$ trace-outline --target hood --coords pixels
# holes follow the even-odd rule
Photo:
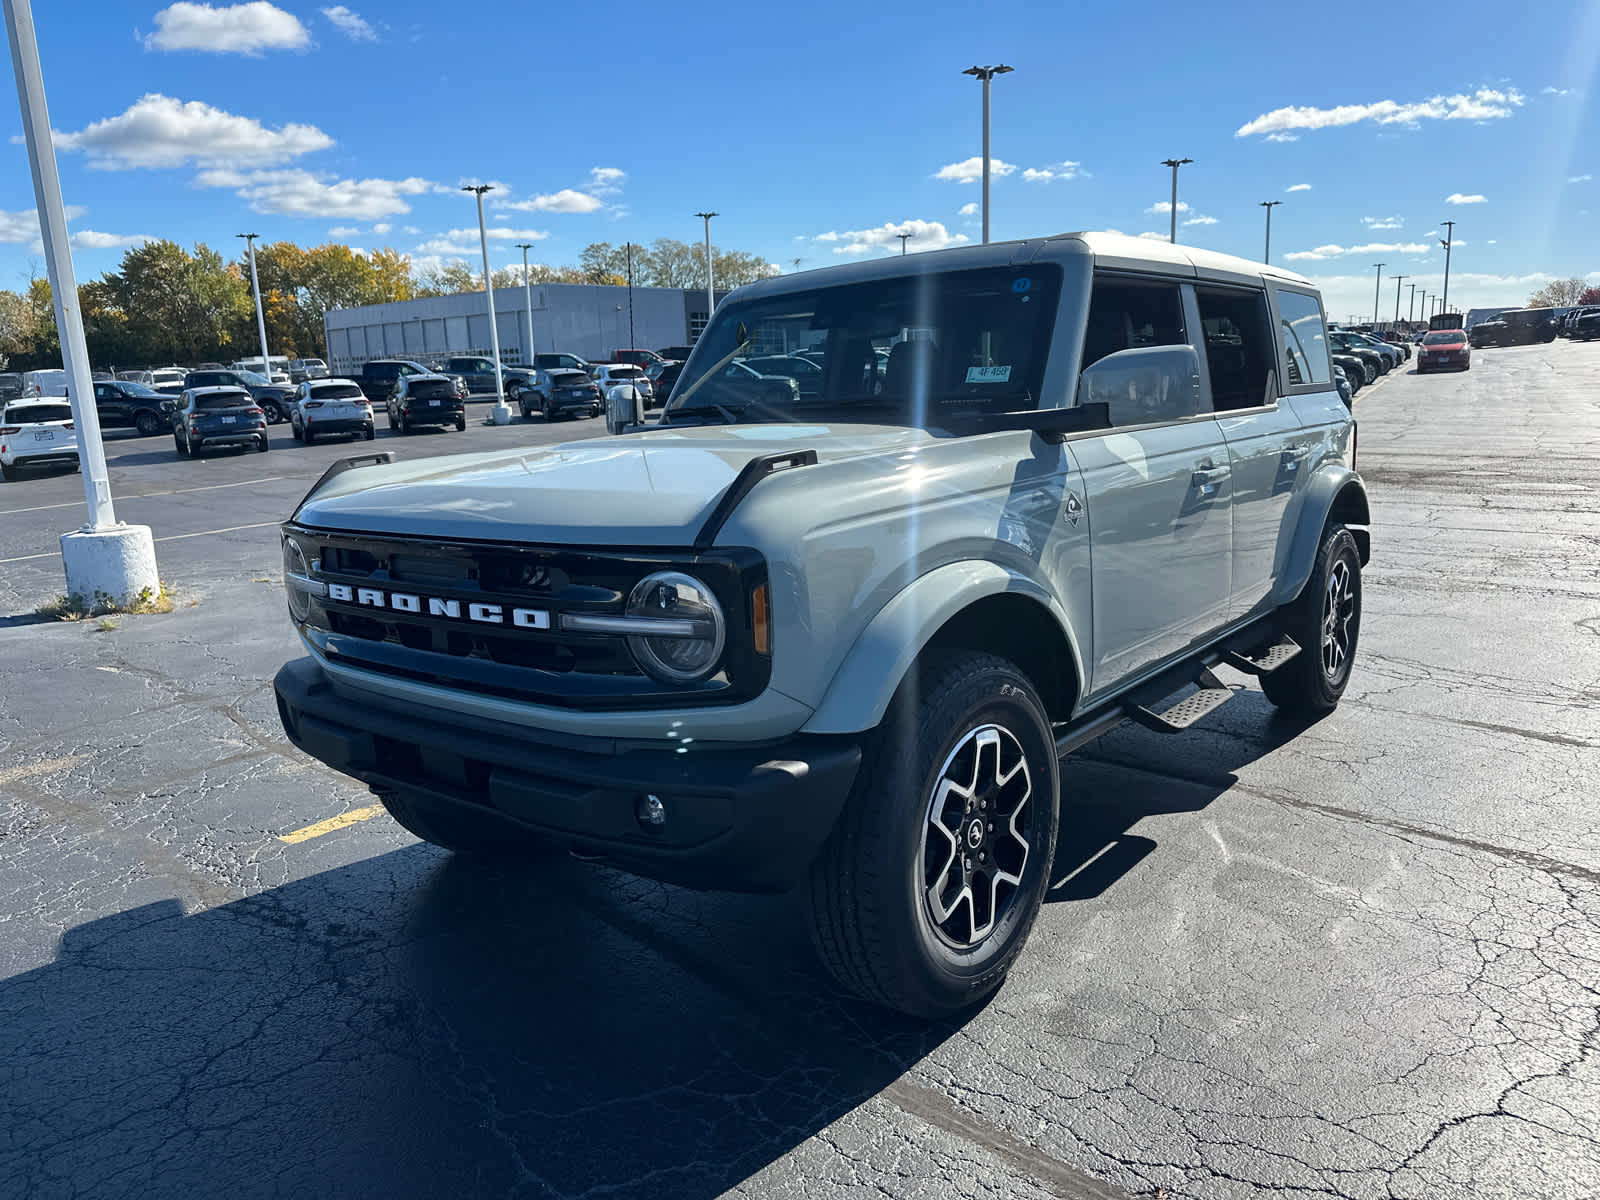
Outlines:
[[[751,425],[669,429],[537,449],[418,459],[342,472],[299,510],[299,523],[323,529],[457,539],[513,540],[534,543],[634,547],[687,547],[737,474],[752,458],[810,448],[823,463],[896,452],[931,439],[923,430],[844,425]]]

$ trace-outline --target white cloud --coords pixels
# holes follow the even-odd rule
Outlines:
[[[391,232],[393,227],[390,223],[384,222],[373,224],[371,232],[378,235],[386,235]]]
[[[477,227],[451,229],[417,246],[417,253],[431,255],[482,255]],[[502,240],[534,242],[548,238],[548,232],[543,231],[518,229],[501,226],[490,226],[484,231],[490,240]]]
[[[1180,223],[1185,227],[1192,226],[1198,226],[1213,225],[1219,223],[1217,218],[1205,215],[1195,215],[1195,216],[1185,219]]]
[[[74,247],[82,249],[106,249],[130,247],[159,239],[151,235],[120,235],[90,230],[83,230],[72,234],[70,239]]]
[[[1397,215],[1388,217],[1365,217],[1361,218],[1363,225],[1370,230],[1395,230],[1403,227],[1403,218]]]
[[[1542,94],[1554,96],[1565,96],[1570,94],[1572,89],[1568,88],[1557,88],[1553,86],[1547,86],[1542,89]]]
[[[223,7],[181,0],[154,14],[155,31],[141,39],[146,50],[173,51],[201,51],[259,56],[264,50],[299,50],[309,48],[312,42],[309,32],[297,17],[263,0]]]
[[[1302,192],[1312,190],[1312,185],[1305,183],[1300,183],[1287,187],[1285,192],[1292,193]]]
[[[591,178],[588,191],[596,195],[615,194],[621,190],[626,174],[623,170],[613,167],[596,167],[591,169]]]
[[[981,180],[983,160],[979,155],[966,160],[949,164],[939,169],[934,177],[941,180],[952,181],[965,184]],[[990,168],[992,177],[1001,177],[1012,174],[1018,169],[1015,165],[996,158],[990,158]]]
[[[908,251],[923,251],[940,249],[969,242],[967,235],[950,233],[942,223],[917,220],[896,223],[890,222],[874,229],[838,232],[832,231],[817,235],[816,241],[843,244],[835,245],[832,251],[836,254],[864,255],[874,250],[891,250],[897,254],[901,249],[899,234],[910,234]]]
[[[1170,215],[1172,207],[1169,201],[1160,201],[1145,210],[1147,214],[1158,215]],[[1180,201],[1177,206],[1177,212],[1185,213],[1190,211],[1190,205],[1186,202]]]
[[[980,211],[980,205],[976,202],[970,202],[961,206],[957,214],[966,217],[971,217],[979,215]]]
[[[419,227],[408,225],[402,227],[402,230],[405,234],[414,236],[418,235],[422,232]]]
[[[602,207],[604,202],[595,195],[572,189],[562,189],[554,193],[537,195],[527,200],[501,202],[494,207],[509,210],[583,214],[593,212]]]
[[[291,123],[273,131],[254,119],[235,115],[199,101],[184,102],[153,92],[142,97],[121,114],[95,122],[77,133],[52,132],[57,149],[86,151],[90,167],[112,170],[147,167],[172,167],[192,164],[204,167],[269,166],[334,145],[333,139],[315,126]]]
[[[1425,255],[1431,252],[1432,247],[1424,243],[1369,243],[1367,244],[1347,247],[1334,244],[1323,245],[1307,251],[1291,252],[1283,256],[1286,260],[1299,261],[1320,261],[1330,258],[1348,255],[1389,254]]]
[[[480,254],[481,248],[475,239],[471,242],[457,241],[444,236],[424,241],[415,248],[414,261],[416,254],[441,261],[445,257],[456,258]]]
[[[1235,136],[1242,137],[1265,133],[1274,140],[1288,140],[1277,136],[1292,130],[1309,130],[1350,125],[1368,121],[1381,125],[1414,124],[1423,120],[1488,119],[1509,117],[1514,109],[1525,103],[1522,94],[1513,88],[1503,89],[1482,88],[1471,94],[1439,95],[1426,100],[1402,104],[1389,99],[1367,104],[1318,108],[1302,106],[1280,108],[1261,115],[1239,128]]]
[[[1567,183],[1572,184],[1577,184],[1591,181],[1592,175],[1587,173],[1568,177]]]
[[[1170,241],[1170,234],[1156,231],[1146,231],[1136,235],[1142,239],[1160,241]]]
[[[327,19],[342,33],[352,40],[363,41],[378,41],[377,30],[366,20],[343,4],[321,9],[323,16]]]
[[[43,252],[36,209],[13,211],[0,210],[0,244],[31,244],[37,251]],[[69,222],[81,216],[88,210],[80,206],[66,206],[63,213]]]
[[[249,172],[220,169],[202,172],[195,180],[196,186],[233,188],[258,213],[368,221],[411,210],[404,197],[426,194],[436,186],[418,176],[400,180],[374,179],[330,179],[302,169]]]
[[[1486,202],[1486,197],[1481,194],[1471,194],[1453,193],[1445,199],[1445,203],[1453,205],[1465,205],[1482,203]]]
[[[1049,182],[1053,180],[1069,180],[1081,177],[1086,173],[1081,170],[1081,164],[1073,161],[1064,161],[1039,168],[1028,168],[1023,171],[1022,178],[1028,182]]]
[[[1267,135],[1265,139],[1266,141],[1278,143],[1291,143],[1296,142],[1301,139],[1298,134],[1279,131]]]
[[[1491,239],[1486,243],[1489,245],[1497,245],[1497,239]]]

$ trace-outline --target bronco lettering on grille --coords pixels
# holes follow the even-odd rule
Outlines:
[[[463,620],[462,603],[458,600],[424,596],[412,593],[394,593],[372,588],[354,588],[348,585],[329,583],[328,599],[366,607],[387,609],[405,613],[420,614],[425,603],[428,616]],[[542,630],[550,628],[550,613],[545,610],[526,608],[513,608],[508,611],[502,605],[482,602],[469,602],[466,606],[465,621],[502,625],[508,622],[518,628]]]

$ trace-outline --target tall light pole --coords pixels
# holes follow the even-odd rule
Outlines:
[[[896,235],[900,239],[902,246],[902,258],[906,253],[906,246],[907,242],[913,235],[909,233],[901,233]]]
[[[1169,242],[1176,243],[1176,236],[1178,205],[1178,171],[1181,166],[1190,164],[1194,160],[1187,158],[1170,158],[1162,161],[1162,164],[1171,168],[1172,174],[1170,209],[1170,231]]]
[[[1381,271],[1384,263],[1375,264],[1377,275],[1377,281],[1375,284],[1375,297],[1373,315],[1373,324],[1376,329],[1379,320],[1378,316],[1379,294],[1381,287]]]
[[[714,211],[697,212],[695,215],[703,219],[705,232],[704,237],[706,280],[707,324],[714,310],[714,296],[711,240],[709,230],[709,221],[720,214]]]
[[[1408,302],[1408,324],[1414,323],[1415,300],[1417,286],[1414,282],[1408,285],[1409,289]]]
[[[1394,276],[1396,287],[1395,316],[1393,325],[1394,329],[1398,330],[1398,315],[1400,300],[1401,281],[1409,277],[1401,275]]]
[[[476,197],[485,288],[496,380],[496,401],[493,413],[494,423],[498,425],[509,424],[511,411],[504,397],[503,378],[495,308],[495,300],[487,244],[483,196],[493,185],[464,185],[461,190],[474,193]]]
[[[526,319],[526,363],[531,368],[534,364],[534,349],[531,292],[530,271],[528,253],[533,245],[519,242],[518,247],[523,253]]]
[[[246,240],[251,274],[252,287],[254,296],[263,368],[262,374],[271,383],[271,372],[261,295],[260,291],[253,245],[254,240],[260,235],[253,233],[240,233],[237,237]]]
[[[1441,239],[1440,243],[1446,250],[1446,259],[1443,282],[1443,302],[1444,306],[1440,311],[1447,311],[1448,301],[1448,291],[1451,251],[1453,240],[1453,227],[1455,223],[1452,219],[1440,223],[1447,228],[1447,235],[1445,239]]]
[[[635,347],[634,315],[633,306],[633,282],[632,247],[631,242],[625,243],[626,261],[626,273],[628,293],[628,319],[629,335],[628,344],[630,348]]]
[[[1006,65],[986,66],[969,67],[963,74],[976,77],[982,81],[982,195],[981,200],[982,222],[982,243],[987,244],[990,240],[990,189],[991,167],[990,135],[991,127],[990,113],[991,109],[990,97],[992,80],[995,76],[1012,72],[1013,68]]]
[[[1260,205],[1266,209],[1266,223],[1265,244],[1263,262],[1270,263],[1271,208],[1283,203],[1282,201],[1274,200],[1261,202]]]
[[[69,596],[93,597],[103,591],[119,605],[127,605],[145,591],[154,596],[160,587],[150,527],[118,524],[115,516],[94,396],[77,283],[72,261],[30,0],[4,0],[4,12],[60,345],[69,383],[69,403],[77,436],[89,521],[76,532],[63,535],[59,541]]]

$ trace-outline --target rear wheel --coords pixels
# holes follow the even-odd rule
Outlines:
[[[1003,658],[972,652],[940,652],[928,657],[902,687],[880,728],[873,732],[844,812],[810,872],[809,893],[812,933],[821,958],[839,983],[862,997],[915,1016],[936,1017],[979,1003],[999,986],[1027,939],[1048,883],[1057,830],[1058,768],[1049,719],[1027,676]]]
[[[0,477],[9,482],[17,481],[21,476],[21,469],[17,466],[9,464],[0,464]]]
[[[1359,636],[1361,608],[1360,557],[1354,538],[1343,525],[1333,524],[1326,529],[1311,576],[1299,596],[1279,613],[1283,630],[1301,646],[1301,652],[1284,665],[1261,678],[1262,689],[1270,702],[1295,717],[1316,718],[1334,709],[1346,688]]]
[[[455,425],[456,431],[465,431],[466,425],[466,420],[464,415],[457,418]]]
[[[412,432],[412,427],[407,414],[403,410],[399,419],[399,432],[403,435],[409,436]]]
[[[370,441],[375,439],[375,430],[373,424],[369,424],[364,427],[364,440]]]
[[[136,432],[141,436],[154,436],[160,432],[163,424],[160,418],[155,412],[144,411],[137,414],[135,421]]]
[[[542,414],[546,422],[552,422],[555,418],[555,412],[552,404],[549,399],[545,399],[541,406]]]
[[[265,433],[259,438],[258,448],[259,452],[265,453],[270,451],[270,439]]]

